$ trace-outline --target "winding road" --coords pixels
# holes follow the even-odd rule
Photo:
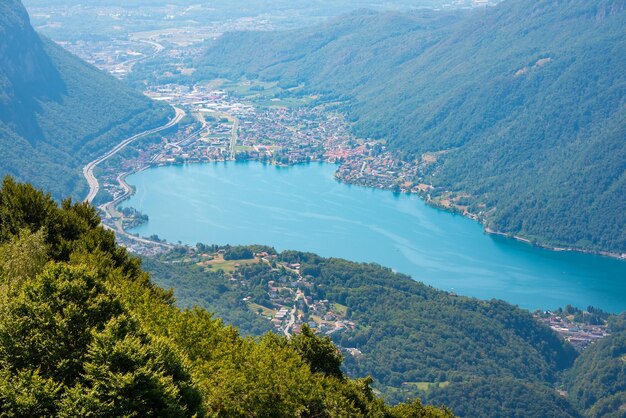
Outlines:
[[[167,129],[179,123],[185,117],[185,111],[174,106],[175,116],[165,125],[139,133],[121,142],[108,152],[92,161],[83,167],[83,174],[89,185],[89,192],[84,201],[88,203],[92,203],[99,191],[99,183],[94,173],[94,169],[101,163],[112,157],[133,142],[141,138]],[[127,197],[132,193],[131,187],[125,182],[125,178],[128,173],[122,173],[117,176],[117,180],[120,186],[124,189],[124,193],[117,198],[100,206],[104,212],[104,216],[111,219],[116,212],[115,205]],[[155,242],[150,240],[134,236],[125,231],[120,220],[116,220],[111,227],[103,223],[103,227],[113,230],[117,233],[125,236],[129,238],[146,244],[157,245],[170,249],[175,246],[165,243]],[[155,56],[163,51],[165,47],[159,43],[149,40],[140,40],[139,41],[150,45],[154,47],[154,52],[152,56]],[[146,59],[150,56],[144,56],[139,58],[131,60],[122,64],[128,66],[128,72],[132,71],[133,64]]]
[[[135,135],[126,139],[118,144],[111,150],[84,166],[83,170],[83,174],[89,185],[89,192],[84,201],[90,203],[93,201],[99,191],[99,183],[94,173],[94,169],[101,163],[112,157],[123,149],[128,145],[137,140],[148,135],[165,130],[175,125],[181,121],[185,115],[185,111],[179,108],[174,107],[176,113],[174,118],[164,125]]]

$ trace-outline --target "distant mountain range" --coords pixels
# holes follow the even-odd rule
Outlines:
[[[119,140],[157,124],[166,119],[170,111],[166,106],[154,102],[70,54],[49,40],[39,36],[30,25],[28,14],[19,0],[3,0],[0,4],[0,175],[10,174],[19,179],[31,182],[50,191],[56,198],[70,194],[80,198],[86,187],[80,168],[84,164]]]
[[[232,32],[209,44],[203,57],[197,63],[197,77],[259,77],[265,80],[278,80],[283,87],[305,86],[294,94],[324,93],[324,99],[341,100],[340,108],[355,122],[354,130],[359,135],[387,140],[390,149],[406,160],[420,159],[424,153],[440,152],[438,162],[424,175],[436,188],[434,194],[451,193],[451,200],[460,199],[492,229],[521,236],[553,246],[575,247],[581,249],[626,252],[626,65],[626,2],[622,0],[510,0],[486,9],[462,12],[423,11],[408,13],[359,11],[314,28],[287,32]]]

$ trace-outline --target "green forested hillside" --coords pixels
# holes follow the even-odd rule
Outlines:
[[[453,14],[440,12],[389,13],[357,12],[316,28],[284,33],[229,33],[210,45],[199,63],[197,77],[225,76],[235,78],[243,75],[279,81],[283,87],[304,86],[292,94],[325,93],[325,99],[339,99],[360,135],[386,139],[391,150],[407,160],[419,159],[423,153],[442,151],[438,163],[423,173],[437,188],[434,193],[450,191],[464,198],[489,227],[555,245],[626,253],[626,117],[626,9],[624,0],[510,0],[484,10]]]
[[[203,309],[181,310],[174,306],[171,294],[154,285],[140,267],[140,263],[115,244],[114,233],[103,228],[94,208],[65,200],[59,208],[50,196],[6,177],[0,189],[0,393],[0,414],[4,416],[147,416],[180,417],[184,416],[265,417],[452,417],[446,410],[423,406],[418,402],[391,407],[375,397],[367,379],[350,380],[340,371],[341,355],[327,338],[319,338],[307,329],[291,340],[271,334],[256,340],[244,338]]]
[[[567,372],[565,379],[568,392],[575,405],[579,407],[590,417],[623,418],[626,414],[626,331],[623,330],[609,336],[590,347],[577,359],[572,369]]]
[[[486,418],[496,417],[519,418],[530,417],[553,418],[578,418],[583,416],[570,402],[551,387],[538,383],[509,378],[480,378],[434,390],[428,394],[428,402],[435,404],[447,404],[459,417]]]
[[[398,402],[418,396],[436,405],[452,404],[454,413],[465,416],[578,416],[569,401],[556,394],[555,385],[559,372],[571,366],[576,356],[572,346],[566,344],[549,329],[539,323],[527,312],[501,301],[484,301],[452,295],[439,291],[377,265],[352,263],[344,260],[321,258],[312,254],[286,251],[278,255],[278,260],[289,264],[301,263],[300,270],[314,286],[307,291],[317,300],[325,299],[346,309],[346,318],[356,324],[355,329],[331,334],[333,340],[342,347],[360,349],[361,355],[346,355],[343,368],[350,377],[373,376],[375,387],[391,402]],[[197,266],[197,257],[181,249],[181,253],[145,260],[144,266],[153,276],[153,280],[163,288],[172,288],[179,307],[202,306],[247,334],[258,335],[273,328],[269,320],[258,315],[249,303],[275,309],[268,297],[269,282],[282,283],[293,281],[293,274],[283,269],[273,269],[265,263],[242,264],[233,274]],[[529,397],[535,399],[532,408],[520,409]]]
[[[56,198],[70,194],[81,196],[87,185],[82,179],[81,168],[86,163],[121,139],[164,122],[170,110],[126,87],[120,82],[76,58],[49,40],[40,38],[30,26],[28,16],[19,0],[3,0],[0,4],[0,174],[10,174],[20,179],[29,181],[52,192]]]
[[[532,382],[555,382],[557,372],[570,366],[576,355],[573,349],[547,328],[538,324],[529,313],[501,301],[484,301],[452,295],[432,288],[376,265],[357,264],[337,259],[324,259],[314,256],[295,253],[283,253],[282,258],[303,263],[303,269],[314,272],[315,280],[323,290],[324,297],[348,307],[350,319],[361,325],[353,332],[341,334],[337,339],[343,347],[357,347],[365,354],[361,357],[350,358],[346,362],[346,369],[355,375],[372,375],[383,387],[398,388],[410,393],[411,383],[423,382],[451,387],[478,377],[510,377]],[[388,390],[389,395],[393,397],[395,390]],[[508,415],[503,408],[499,415]]]

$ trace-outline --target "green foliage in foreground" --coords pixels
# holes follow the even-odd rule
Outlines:
[[[318,338],[307,330],[292,341],[269,333],[258,340],[244,338],[203,309],[181,310],[174,306],[171,294],[153,285],[137,261],[116,245],[113,234],[99,226],[99,219],[93,207],[66,201],[59,208],[50,196],[7,178],[0,189],[0,314],[4,320],[0,323],[0,410],[3,416],[225,416],[268,417],[452,417],[446,410],[423,406],[417,401],[391,408],[373,395],[369,379],[350,380],[338,368],[341,358],[328,339]]]

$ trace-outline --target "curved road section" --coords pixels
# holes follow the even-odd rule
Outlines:
[[[108,152],[89,163],[83,168],[83,174],[89,185],[89,192],[84,201],[86,202],[91,203],[99,191],[99,183],[93,172],[96,166],[110,158],[119,152],[127,146],[138,139],[157,132],[170,128],[180,122],[185,115],[185,113],[182,109],[174,107],[176,113],[174,118],[164,125],[138,134],[126,139],[118,144]]]

